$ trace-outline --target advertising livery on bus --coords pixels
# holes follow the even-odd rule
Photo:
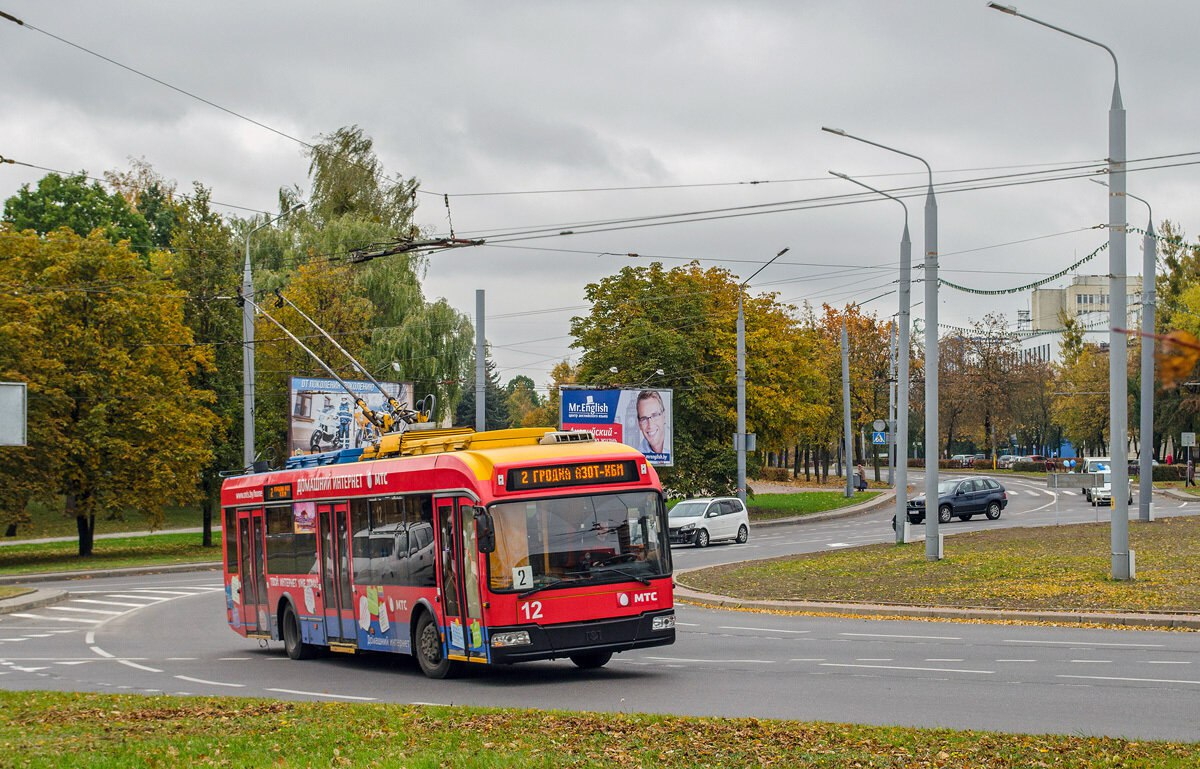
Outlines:
[[[594,441],[589,433],[533,428],[482,432],[420,424],[384,436],[371,447],[292,457],[284,469],[228,477],[222,488],[224,575],[228,621],[234,631],[249,638],[281,640],[291,659],[307,658],[323,648],[343,652],[364,650],[413,654],[426,675],[441,679],[467,663],[502,664],[567,657],[583,669],[603,666],[615,652],[673,643],[675,637],[671,569],[664,500],[656,472],[642,453],[621,444]]]

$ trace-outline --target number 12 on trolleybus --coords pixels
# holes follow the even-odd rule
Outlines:
[[[284,469],[229,477],[222,488],[224,576],[228,621],[233,631],[250,638],[282,640],[289,657],[302,660],[325,648],[338,652],[375,651],[414,654],[426,676],[442,679],[467,663],[502,664],[567,657],[582,669],[603,666],[615,652],[673,643],[675,636],[671,568],[663,494],[656,473],[641,453],[620,443],[594,441],[588,432],[563,433],[540,427],[476,433],[468,429],[410,429],[365,449],[292,457]]]

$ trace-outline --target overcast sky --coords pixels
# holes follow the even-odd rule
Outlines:
[[[25,29],[0,19],[0,155],[36,166],[96,176],[141,157],[185,191],[198,180],[223,204],[275,212],[279,187],[307,184],[307,162],[300,143],[353,123],[365,129],[387,171],[421,180],[418,220],[429,232],[510,242],[432,255],[424,290],[474,317],[476,289],[487,291],[486,331],[503,381],[523,372],[544,387],[553,363],[570,356],[569,318],[585,312],[584,286],[631,264],[719,264],[746,278],[785,246],[791,250],[753,280],[751,291],[776,291],[786,303],[860,302],[883,318],[893,314],[903,210],[889,201],[830,206],[828,198],[862,190],[827,173],[835,169],[885,189],[907,188],[914,262],[922,262],[925,170],[918,161],[820,131],[827,125],[924,157],[931,165],[938,191],[940,274],[956,284],[990,289],[1020,286],[1059,271],[1106,242],[1107,192],[1080,178],[955,192],[946,183],[1082,166],[1072,174],[1103,167],[1114,67],[1103,49],[968,0],[769,2],[214,2],[196,3],[0,0],[0,10],[26,21]],[[1110,46],[1119,60],[1130,160],[1195,153],[1129,165],[1128,190],[1152,202],[1156,224],[1169,217],[1194,238],[1200,228],[1200,160],[1200,54],[1196,47],[1200,4],[1194,0],[1039,0],[1018,5],[1019,11]],[[582,230],[581,224],[786,202],[813,201],[744,211],[748,215],[572,235],[515,240],[502,232]],[[960,326],[996,310],[1014,325],[1031,294],[983,297],[941,288],[940,322]],[[20,164],[0,164],[0,199],[45,173]],[[80,46],[270,127],[274,133],[71,46]],[[1128,273],[1141,274],[1141,237],[1129,237]],[[1130,200],[1129,223],[1145,227],[1146,207]],[[1108,273],[1103,252],[1080,272]]]

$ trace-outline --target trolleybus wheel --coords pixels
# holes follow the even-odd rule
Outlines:
[[[433,679],[442,679],[452,676],[452,662],[443,655],[440,634],[436,625],[429,613],[423,613],[417,623],[415,637],[415,650],[419,665],[426,676]]]
[[[583,669],[597,669],[603,667],[613,656],[613,652],[589,652],[569,656],[571,660],[577,667]]]
[[[298,618],[294,609],[289,605],[284,608],[281,624],[285,649],[289,657],[294,660],[308,659],[316,656],[317,651],[314,645],[303,642],[301,629]]]

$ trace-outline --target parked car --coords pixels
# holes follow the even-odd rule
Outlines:
[[[967,467],[971,465],[972,455],[966,454],[960,454],[958,455],[953,455],[950,460],[951,464],[955,467]]]
[[[678,503],[669,512],[669,535],[671,544],[690,544],[702,548],[715,541],[728,540],[743,544],[749,539],[749,524],[747,508],[738,497],[718,497],[686,500]]]
[[[1021,459],[1018,455],[1004,454],[998,457],[997,464],[998,469],[1011,469],[1013,463]]]
[[[1084,492],[1087,499],[1094,507],[1103,504],[1112,505],[1112,475],[1111,470],[1099,472],[1100,483],[1096,487],[1085,488]],[[1130,482],[1128,493],[1128,504],[1132,504],[1133,500],[1132,489],[1132,482]]]
[[[989,457],[985,454],[980,453],[972,456],[970,466],[977,468],[986,466],[989,462]]]
[[[977,514],[984,514],[990,520],[998,519],[1008,502],[1006,491],[1000,483],[991,478],[981,477],[977,478],[944,480],[938,484],[938,519],[940,523],[947,523],[954,517],[967,521]],[[909,522],[914,524],[925,522],[926,500],[924,494],[909,500],[906,513]],[[893,529],[897,523],[893,517]]]

